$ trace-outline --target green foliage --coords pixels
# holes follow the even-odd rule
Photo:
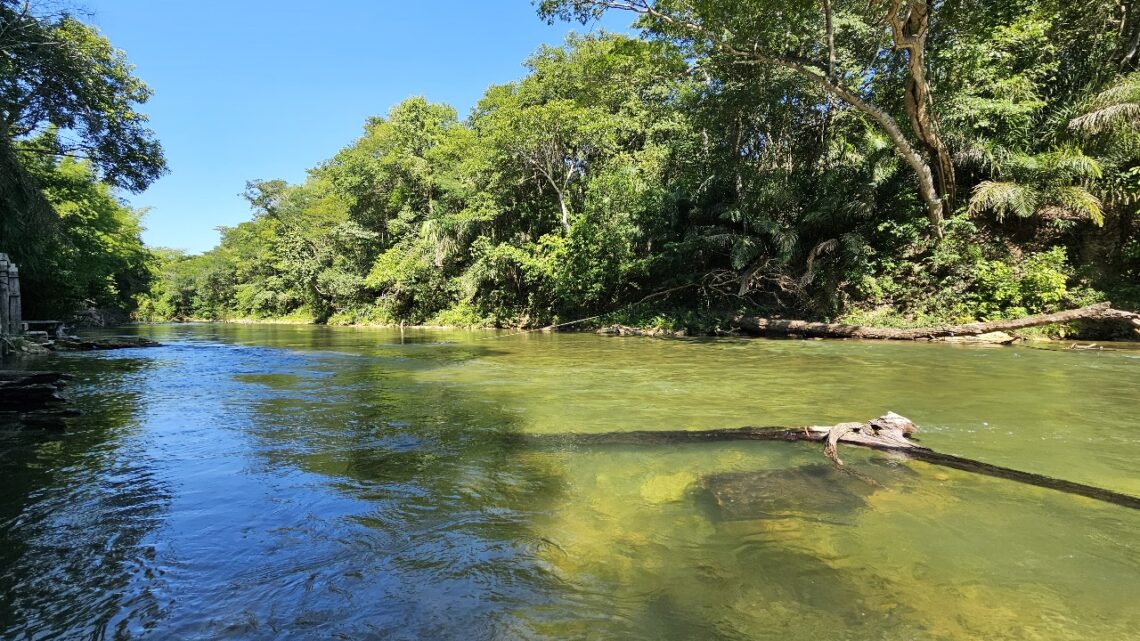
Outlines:
[[[1083,106],[1085,111],[1071,120],[1068,126],[1073,130],[1089,135],[1112,133],[1127,135],[1135,130],[1140,122],[1140,73],[1134,72],[1088,99]]]
[[[17,260],[35,250],[38,258],[20,270],[25,293],[25,316],[29,318],[68,318],[78,305],[124,310],[133,309],[135,295],[147,289],[151,273],[149,266],[151,255],[140,239],[143,212],[131,209],[116,199],[106,184],[98,182],[89,163],[68,158],[58,162],[48,158],[39,158],[25,169],[34,178],[42,196],[52,209],[56,221],[27,243],[34,243],[36,247],[14,246],[11,252]]]
[[[927,49],[929,73],[937,88],[931,109],[951,150],[961,206],[945,223],[945,240],[932,241],[911,166],[900,159],[897,142],[872,113],[820,90],[820,83],[786,65],[738,64],[723,42],[807,62],[827,59],[820,3],[792,0],[616,2],[553,0],[538,4],[547,17],[589,17],[608,6],[651,6],[666,13],[642,16],[643,39],[603,34],[570,37],[562,47],[543,47],[527,63],[529,73],[517,82],[490,87],[466,120],[449,107],[413,97],[366,123],[361,137],[313,170],[302,184],[254,180],[248,188],[253,220],[224,231],[221,245],[201,256],[165,258],[146,308],[154,317],[275,318],[301,314],[329,323],[408,323],[538,326],[601,315],[599,320],[690,332],[716,331],[725,315],[742,310],[817,318],[859,318],[879,324],[955,322],[1047,311],[1090,301],[1131,273],[1132,213],[1140,184],[1140,136],[1135,133],[1135,76],[1119,76],[1122,42],[1106,21],[1116,4],[1091,0],[1081,12],[1058,0],[1021,0],[1011,3],[945,2],[934,5]],[[881,109],[911,135],[903,99],[905,72],[877,3],[835,0],[836,77],[862,100]],[[663,14],[707,28],[701,37]],[[1113,246],[1115,253],[1089,254],[1094,246]]]
[[[1102,177],[1101,163],[1074,148],[1062,148],[1031,156],[1023,153],[1014,154],[1000,163],[998,173],[1008,179],[982,181],[975,187],[969,206],[970,213],[975,214],[989,210],[994,212],[1000,222],[1007,214],[1025,218],[1039,214],[1056,222],[1086,218],[1098,225],[1105,224],[1101,200],[1084,186]]]
[[[1042,311],[1056,311],[1059,304],[1066,300],[1069,294],[1067,286],[1071,274],[1063,248],[1055,247],[1051,251],[1032,254],[1019,264],[1012,264],[998,260],[977,260],[973,269],[975,307],[983,318],[1017,317],[1027,315],[1029,310]]]
[[[19,0],[0,0],[0,113],[4,113],[0,133],[6,140],[23,140],[52,126],[68,134],[67,138],[40,139],[39,144],[26,146],[26,152],[40,155],[81,154],[88,157],[104,182],[133,191],[140,191],[167,169],[160,146],[146,125],[148,118],[134,108],[148,100],[152,92],[134,76],[123,52],[117,50],[95,29],[67,14],[37,15]]]
[[[131,210],[116,198],[114,187],[139,192],[166,170],[161,148],[136,107],[147,101],[151,91],[133,75],[130,63],[98,31],[66,13],[53,14],[37,13],[32,3],[0,0],[0,250],[10,254],[21,268],[25,317],[65,318],[84,305],[126,310],[133,307],[135,295],[147,289],[151,257],[140,241],[142,212]]]

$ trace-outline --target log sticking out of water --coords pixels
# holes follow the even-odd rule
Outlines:
[[[1083,320],[1123,320],[1131,323],[1140,333],[1140,314],[1111,308],[1111,303],[1104,302],[1092,306],[1050,314],[1035,315],[1019,319],[911,329],[886,328],[854,325],[737,316],[732,321],[736,327],[747,333],[757,335],[790,335],[821,338],[843,338],[893,340],[924,340],[946,337],[976,336],[996,332],[1006,332],[1033,327]]]
[[[65,407],[67,400],[59,393],[72,377],[64,373],[43,371],[24,371],[2,370],[0,374],[0,423],[26,425],[41,427],[62,427],[64,418],[77,415],[79,411]]]
[[[549,442],[579,445],[630,445],[700,443],[746,440],[785,441],[812,441],[825,443],[825,454],[840,467],[844,466],[837,453],[837,444],[842,443],[896,453],[933,464],[1082,496],[1133,509],[1140,509],[1140,498],[1097,487],[985,463],[975,460],[937,452],[911,440],[918,427],[911,421],[891,411],[883,416],[861,423],[843,423],[833,426],[810,426],[797,428],[777,427],[750,427],[696,431],[642,431],[563,435],[546,438]]]

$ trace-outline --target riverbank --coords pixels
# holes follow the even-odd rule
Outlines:
[[[1137,340],[1140,336],[1140,313],[1113,308],[1108,302],[1052,313],[988,321],[940,321],[925,317],[922,323],[900,316],[856,314],[835,321],[813,321],[723,312],[715,314],[706,313],[702,318],[684,317],[684,322],[661,315],[632,317],[625,311],[539,326],[511,326],[475,324],[458,325],[427,323],[351,322],[342,317],[319,322],[311,317],[296,315],[280,318],[250,318],[194,319],[187,322],[216,322],[240,324],[290,324],[394,328],[507,330],[526,333],[562,331],[593,332],[601,335],[666,337],[743,335],[796,338],[848,338],[886,340],[934,340],[1004,344],[1025,340]]]

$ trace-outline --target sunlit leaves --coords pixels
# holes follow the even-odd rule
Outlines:
[[[16,0],[0,0],[0,135],[19,140],[54,127],[67,134],[52,147],[36,148],[35,153],[53,155],[63,152],[87,157],[105,181],[132,191],[140,191],[167,170],[160,146],[147,125],[147,117],[136,109],[152,95],[149,88],[136,78],[122,51],[116,50],[98,31],[66,14],[40,17]]]
[[[562,47],[542,47],[526,63],[528,73],[514,83],[492,86],[464,120],[449,107],[415,97],[368,121],[361,136],[298,184],[259,183],[251,194],[255,220],[226,231],[222,245],[201,268],[213,277],[200,300],[224,300],[222,313],[277,315],[307,313],[332,321],[476,322],[537,325],[629,308],[644,300],[710,308],[787,307],[809,317],[831,317],[856,304],[914,304],[931,297],[956,317],[1059,304],[1072,271],[1061,247],[1041,269],[1018,266],[1010,247],[1080,246],[1082,235],[1122,212],[1118,193],[1136,193],[1140,137],[1117,135],[1132,128],[1134,95],[1124,86],[1102,91],[1115,70],[1103,65],[1112,40],[1100,22],[1054,0],[936,3],[928,45],[934,104],[959,180],[957,215],[948,218],[946,243],[932,244],[926,235],[923,204],[914,188],[914,169],[899,153],[898,137],[914,136],[903,98],[906,56],[893,49],[881,2],[833,0],[838,80],[887,112],[902,128],[893,137],[874,116],[828,94],[814,81],[788,67],[738,64],[731,47],[755,47],[816,67],[828,60],[820,0],[554,0],[540,3],[545,15],[591,19],[605,7],[640,9],[645,40],[602,34],[571,36]],[[709,28],[695,31],[680,18]]]
[[[992,209],[1000,220],[1007,215],[1013,215],[1024,218],[1028,218],[1037,212],[1039,201],[1038,193],[1033,188],[1010,181],[982,181],[974,190],[970,204],[970,211],[974,214]]]
[[[1088,185],[1102,176],[1101,164],[1072,146],[1034,155],[1020,153],[1011,155],[998,166],[998,173],[1009,179],[981,182],[974,188],[969,207],[971,214],[992,210],[1000,222],[1007,215],[1027,218],[1036,214],[1058,214],[1051,217],[1087,219],[1099,225],[1103,225],[1104,217],[1101,200],[1088,190]]]
[[[1085,106],[1084,113],[1072,119],[1068,125],[1074,130],[1086,134],[1098,134],[1120,129],[1135,131],[1140,123],[1140,74],[1135,73],[1122,79],[1117,83],[1092,97]]]

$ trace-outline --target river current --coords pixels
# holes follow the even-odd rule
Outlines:
[[[837,423],[898,411],[920,425],[919,440],[940,451],[1140,496],[1140,350],[1080,351],[838,341],[606,338],[595,335],[206,324],[131,328],[164,343],[164,347],[52,356],[20,366],[73,373],[69,394],[83,414],[63,433],[0,432],[0,640],[426,639],[869,640],[1133,640],[1140,637],[1140,512],[1061,493],[847,447],[840,452],[855,475],[836,472],[813,443],[585,444],[547,437],[571,433]]]

